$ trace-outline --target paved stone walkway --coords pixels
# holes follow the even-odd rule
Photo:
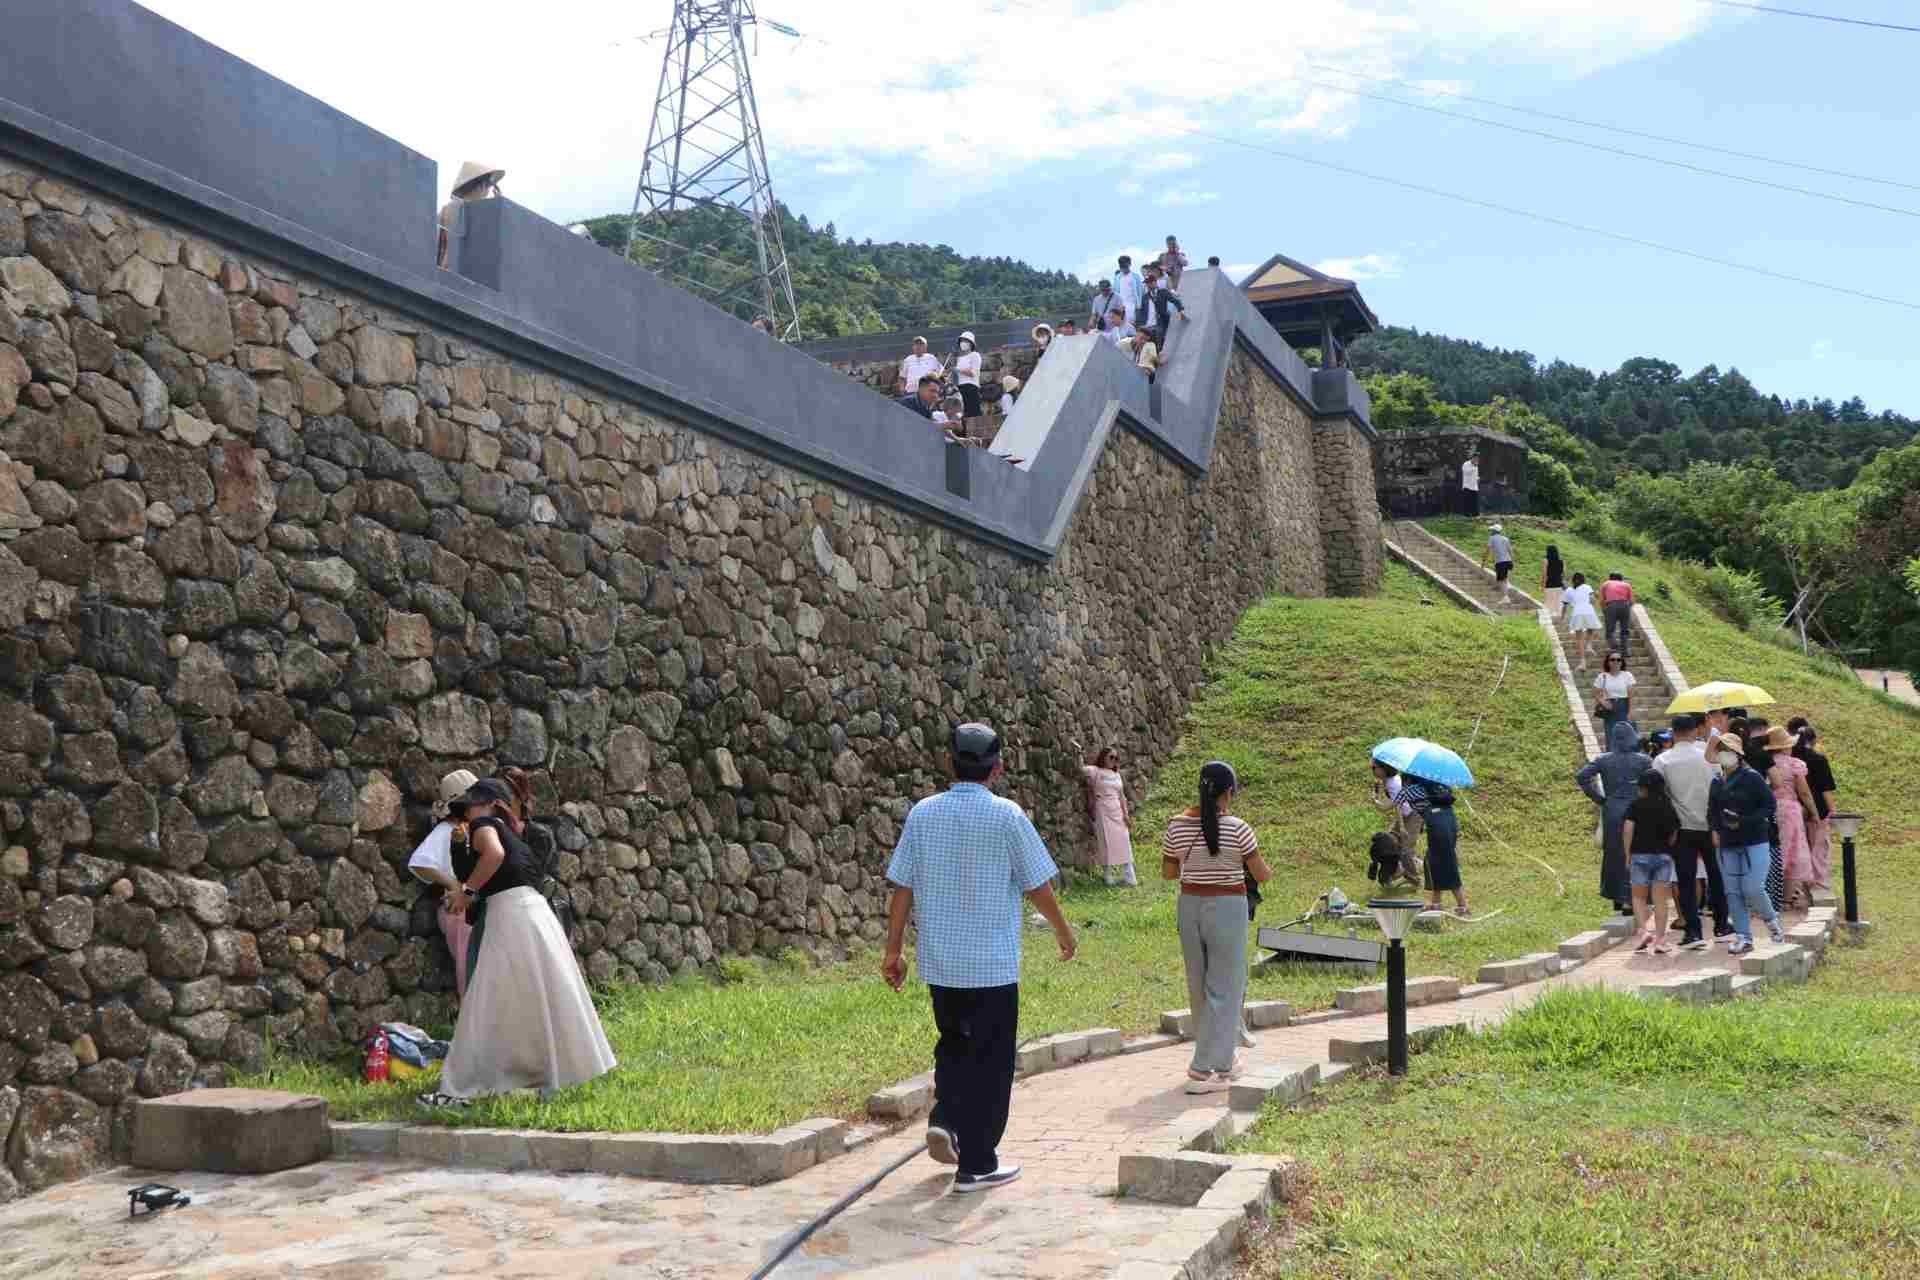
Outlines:
[[[448,1276],[744,1280],[790,1232],[919,1141],[917,1125],[784,1182],[764,1188],[702,1188],[601,1176],[435,1169],[407,1162],[329,1162],[260,1179],[184,1173],[162,1177],[193,1192],[194,1205],[150,1220],[127,1221],[126,1188],[143,1178],[124,1168],[65,1185],[0,1209],[0,1280],[205,1277],[221,1280],[404,1280]],[[1017,1085],[1003,1158],[1022,1163],[1027,1173],[1013,1188],[972,1197],[948,1195],[946,1171],[926,1161],[911,1162],[813,1239],[775,1274],[785,1280],[832,1276],[1082,1279],[1110,1274],[1184,1210],[1114,1197],[1117,1156],[1178,1119],[1224,1106],[1224,1100],[1184,1094],[1185,1045],[1088,1062],[1034,1077]],[[1550,988],[1596,983],[1627,989],[1661,978],[1731,966],[1723,951],[1639,957],[1619,945],[1568,975],[1409,1011],[1411,1028],[1461,1021],[1489,1026]],[[1384,1014],[1258,1032],[1247,1062],[1252,1069],[1327,1064],[1329,1039],[1384,1036]]]

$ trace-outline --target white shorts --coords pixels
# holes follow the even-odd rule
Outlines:
[[[1595,631],[1601,630],[1601,622],[1598,616],[1590,610],[1576,612],[1569,620],[1568,628],[1570,632]]]

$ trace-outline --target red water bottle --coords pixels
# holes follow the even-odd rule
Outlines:
[[[382,1030],[376,1030],[369,1039],[369,1046],[365,1061],[365,1080],[371,1083],[383,1083],[388,1081],[390,1077],[389,1067],[390,1045],[388,1035]]]

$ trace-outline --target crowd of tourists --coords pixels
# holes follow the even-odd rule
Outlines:
[[[1601,895],[1635,918],[1635,950],[1666,954],[1669,930],[1680,930],[1682,950],[1704,950],[1724,940],[1730,956],[1752,950],[1756,915],[1776,943],[1783,940],[1783,914],[1811,905],[1813,891],[1831,889],[1830,825],[1837,783],[1814,726],[1799,716],[1781,726],[1734,708],[1674,716],[1671,729],[1643,737],[1627,720],[1611,727],[1607,751],[1579,771],[1575,782],[1601,810]],[[1706,938],[1703,913],[1713,920],[1712,939]]]
[[[1042,322],[1031,329],[1032,342],[1044,353],[1055,337],[1095,332],[1128,357],[1150,383],[1164,363],[1167,335],[1175,318],[1189,318],[1178,288],[1190,261],[1175,236],[1168,235],[1165,251],[1136,271],[1131,255],[1119,255],[1113,275],[1100,281],[1083,318],[1068,316],[1055,325]],[[933,353],[924,335],[912,338],[909,354],[900,361],[895,387],[897,403],[947,430],[950,438],[963,438],[962,423],[985,413],[989,405],[982,392],[982,357],[974,332],[960,333],[953,353],[945,359]],[[1001,395],[990,406],[1001,414],[1011,412],[1022,384],[1018,378],[1004,374],[999,381]],[[1209,268],[1219,267],[1218,256],[1207,259]]]

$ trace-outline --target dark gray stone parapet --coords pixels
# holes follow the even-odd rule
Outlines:
[[[14,0],[0,57],[0,154],[10,153],[433,324],[458,333],[1032,560],[1053,556],[1109,431],[1117,422],[1204,473],[1233,351],[1244,348],[1312,414],[1366,421],[1366,397],[1347,370],[1311,372],[1218,270],[1190,272],[1182,285],[1192,320],[1174,322],[1158,387],[1151,389],[1120,353],[1090,337],[1059,342],[1042,362],[1009,422],[1007,447],[1026,444],[1020,469],[978,453],[951,465],[939,433],[837,372],[507,200],[467,204],[455,232],[450,272],[435,270],[435,167],[426,158],[126,0]]]

